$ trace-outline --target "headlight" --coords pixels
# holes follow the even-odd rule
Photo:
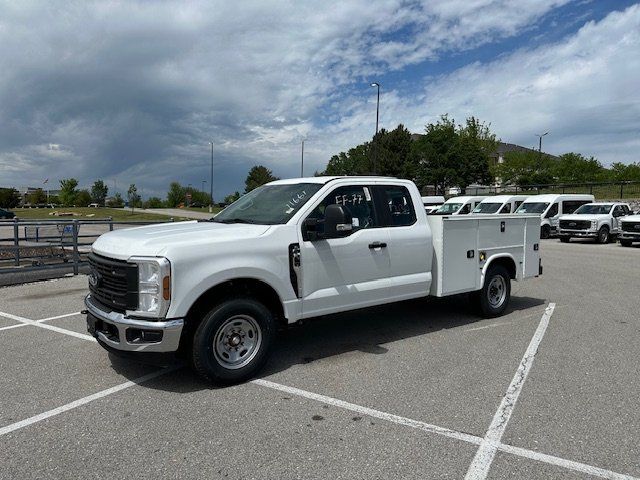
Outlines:
[[[170,267],[170,262],[165,258],[141,257],[132,257],[127,261],[138,264],[138,309],[127,313],[138,316],[153,317],[161,318],[165,315],[169,307],[171,296]]]
[[[596,220],[592,220],[591,223],[591,229],[593,230],[597,229],[598,223],[598,221]]]

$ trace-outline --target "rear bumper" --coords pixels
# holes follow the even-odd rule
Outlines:
[[[175,319],[163,321],[150,321],[127,318],[124,314],[116,312],[104,312],[92,301],[91,294],[85,298],[85,305],[87,309],[87,329],[101,344],[111,350],[115,350],[123,352],[174,352],[178,350],[184,323],[184,319]]]

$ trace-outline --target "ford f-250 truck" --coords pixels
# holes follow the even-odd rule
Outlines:
[[[474,216],[426,216],[417,187],[410,181],[379,177],[316,177],[276,181],[249,192],[209,221],[154,225],[111,232],[98,237],[90,255],[89,295],[85,299],[88,329],[105,349],[136,356],[173,351],[187,358],[199,374],[216,383],[240,382],[254,375],[266,360],[277,330],[302,319],[431,295],[441,297],[470,291],[483,316],[502,315],[510,299],[510,282],[540,275],[538,215]]]

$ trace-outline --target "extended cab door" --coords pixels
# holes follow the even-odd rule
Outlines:
[[[380,227],[376,213],[370,186],[353,184],[334,188],[318,203],[313,206],[311,212],[302,220],[313,219],[317,222],[316,229],[317,240],[303,240],[301,223],[300,228],[300,258],[301,286],[300,293],[304,318],[378,304],[386,302],[389,295],[390,258],[387,246],[389,242],[388,229]],[[325,239],[323,225],[325,208],[331,204],[340,204],[346,207],[352,215],[353,223],[353,230],[341,238]]]

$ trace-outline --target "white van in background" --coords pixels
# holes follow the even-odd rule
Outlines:
[[[507,214],[514,213],[519,206],[529,197],[525,195],[495,195],[497,196],[488,197],[481,201],[472,211],[473,214]]]
[[[424,207],[427,213],[428,214],[438,209],[441,205],[445,203],[445,200],[444,196],[422,196],[421,199]]]
[[[488,196],[459,196],[451,198],[448,200],[436,210],[430,213],[432,215],[457,215],[468,214],[484,199]]]
[[[594,202],[595,196],[588,194],[545,194],[539,195],[529,196],[520,206],[515,213],[528,214],[539,214],[541,217],[541,238],[549,238],[552,234],[557,233],[559,220],[560,216],[574,213],[579,207],[585,204]]]

